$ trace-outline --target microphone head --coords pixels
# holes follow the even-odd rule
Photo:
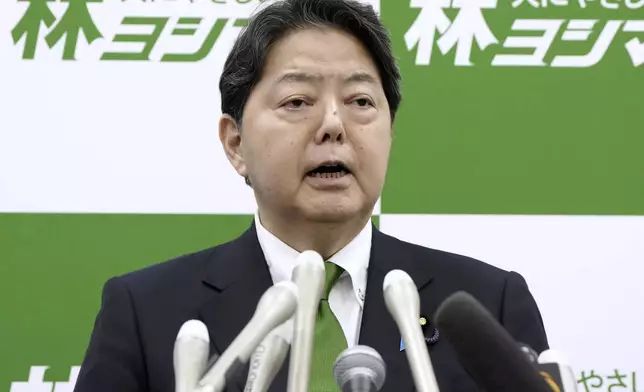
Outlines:
[[[222,390],[228,381],[235,377],[242,367],[246,364],[257,347],[261,342],[271,331],[291,318],[296,310],[298,302],[298,288],[292,281],[282,281],[268,288],[260,298],[252,318],[203,377],[199,380],[199,388],[213,387],[217,390]]]
[[[405,271],[401,270],[390,270],[386,275],[384,279],[383,286],[383,292],[393,285],[397,285],[401,284],[408,285],[415,285],[412,279]]]
[[[533,365],[511,336],[491,314],[476,300],[470,295],[464,292],[457,292],[446,299],[439,307],[435,315],[435,323],[443,336],[450,342],[464,368],[468,371],[479,386],[485,390],[499,392],[513,392],[517,391],[534,392],[551,392],[548,386],[539,374],[535,365]]]
[[[205,324],[198,320],[189,320],[183,324],[178,333],[176,340],[193,339],[202,341],[208,343],[210,342],[208,330]]]
[[[315,268],[324,272],[325,268],[324,267],[324,261],[321,255],[314,251],[310,250],[306,250],[299,254],[297,258],[297,266],[302,265],[310,265]]]
[[[577,385],[577,380],[569,361],[567,357],[561,353],[551,349],[543,351],[539,356],[538,361],[538,367],[545,380],[553,387],[553,390],[558,390],[569,392],[575,392],[578,390]]]
[[[539,354],[538,359],[538,363],[543,364],[552,363],[556,363],[565,366],[570,367],[570,362],[566,356],[559,352],[551,349],[548,349]]]
[[[175,392],[188,392],[193,391],[203,373],[206,368],[210,349],[209,346],[209,336],[207,328],[204,323],[198,320],[189,320],[183,324],[178,333],[176,339],[173,352],[173,365],[175,376]]]
[[[295,312],[298,301],[298,289],[296,284],[291,281],[282,281],[272,286],[263,294],[258,303],[255,313],[256,316],[264,317],[267,312],[272,312],[277,311],[290,314],[278,323],[280,324],[287,320]]]
[[[370,347],[362,345],[357,345],[346,349],[339,355],[335,362],[333,370],[335,382],[341,388],[354,377],[359,376],[369,378],[378,391],[381,389],[384,383],[386,376],[386,366],[384,361],[378,352],[374,349]]]
[[[386,307],[400,328],[403,323],[417,323],[420,311],[420,299],[417,287],[411,277],[405,271],[399,270],[392,270],[386,274],[383,283],[383,293]]]
[[[314,251],[308,250],[303,252],[298,256],[296,265],[293,271],[291,280],[296,283],[303,293],[302,303],[307,304],[311,301],[317,303],[324,289],[325,269],[324,261],[320,254]]]
[[[292,273],[292,279],[290,280],[308,285],[312,282],[318,281],[318,284],[321,280],[323,286],[325,271],[324,261],[320,254],[314,251],[308,250],[301,253],[297,258],[296,265]]]

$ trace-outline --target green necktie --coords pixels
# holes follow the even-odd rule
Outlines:
[[[347,342],[341,326],[330,308],[328,301],[328,297],[331,289],[343,272],[343,269],[333,263],[327,261],[325,264],[325,282],[324,289],[320,303],[317,317],[314,338],[314,347],[309,392],[324,392],[339,391],[333,377],[333,365],[337,357],[343,350],[347,348]]]

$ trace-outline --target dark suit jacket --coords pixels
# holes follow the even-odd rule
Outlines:
[[[101,306],[74,392],[174,392],[173,349],[178,331],[184,322],[191,319],[199,319],[207,325],[211,338],[211,352],[222,353],[250,319],[262,294],[272,285],[272,280],[253,226],[233,241],[110,280],[105,284]],[[382,391],[393,392],[413,391],[414,387],[405,352],[400,352],[400,332],[385,306],[382,288],[384,276],[392,269],[402,269],[412,277],[420,291],[421,314],[431,318],[442,301],[455,291],[464,290],[476,297],[502,324],[516,340],[529,345],[539,353],[549,347],[539,311],[523,278],[515,272],[507,272],[474,259],[410,244],[384,234],[374,227],[365,301],[359,343],[373,347],[381,354],[387,364],[387,377]],[[446,339],[428,347],[441,391],[448,392],[478,391],[473,381],[462,367]],[[288,370],[288,357],[269,391],[285,392]],[[248,373],[247,366],[235,382],[228,384],[226,391],[242,391]]]

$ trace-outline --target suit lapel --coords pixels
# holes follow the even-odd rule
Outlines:
[[[401,335],[396,324],[386,308],[382,288],[386,274],[393,269],[400,269],[408,273],[412,278],[420,291],[425,290],[432,280],[430,272],[429,263],[420,261],[414,253],[414,245],[406,244],[379,231],[374,226],[370,262],[368,271],[365,303],[363,313],[359,342],[377,350],[383,358],[387,367],[387,376],[382,391],[403,391],[412,390],[414,385],[410,369],[405,352],[400,352],[400,339]],[[424,308],[421,299],[421,309]]]
[[[215,249],[210,259],[204,283],[205,289],[204,301],[199,311],[203,322],[207,325],[211,338],[211,349],[220,354],[227,348],[247,324],[255,312],[258,301],[264,293],[273,283],[253,223],[251,227],[237,239]],[[248,364],[237,376],[235,383],[243,390],[248,373]],[[277,376],[272,387],[284,385],[280,390],[286,390],[286,377],[282,370]],[[288,367],[286,361],[284,367]]]

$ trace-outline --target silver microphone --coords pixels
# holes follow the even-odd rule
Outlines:
[[[189,320],[183,324],[177,336],[174,347],[173,357],[173,361],[175,376],[175,392],[193,392],[200,378],[203,374],[206,368],[210,348],[209,345],[210,342],[207,327],[200,320]]]
[[[294,319],[293,339],[291,345],[291,356],[289,362],[289,368],[287,392],[302,392],[308,390],[312,363],[312,357],[314,345],[314,335],[317,312],[324,287],[325,273],[324,261],[320,255],[313,251],[305,251],[298,256],[298,263],[293,272],[292,281],[298,286],[299,300],[298,307]]]
[[[370,347],[362,345],[357,345],[346,349],[339,355],[335,362],[333,372],[336,383],[340,388],[342,392],[378,392],[382,387],[386,377],[386,366],[384,361],[377,351]]]
[[[415,385],[418,392],[438,392],[439,390],[434,371],[419,321],[420,315],[420,300],[417,287],[410,276],[402,270],[392,270],[384,277],[383,290],[386,307],[398,326],[405,344],[405,350],[411,369]]]
[[[270,331],[293,316],[297,307],[298,299],[298,290],[295,284],[289,281],[285,281],[276,284],[267,290],[260,299],[253,317],[200,381],[198,387],[213,392],[219,392],[223,390],[228,379],[247,363],[254,350]]]
[[[250,367],[246,385],[243,392],[266,392],[280,369],[288,353],[293,332],[293,321],[290,319],[283,324],[279,326],[268,334],[255,350],[250,360]]]

